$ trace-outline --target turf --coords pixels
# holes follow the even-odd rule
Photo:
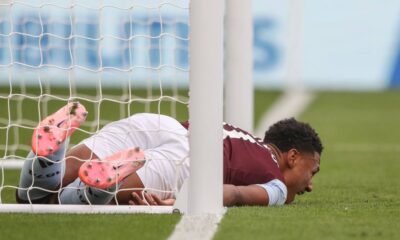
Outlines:
[[[400,107],[400,91],[385,91],[372,93],[366,92],[355,93],[347,92],[338,93],[324,92],[318,93],[315,101],[302,115],[300,119],[311,123],[320,134],[325,146],[324,152],[322,156],[321,171],[314,179],[314,192],[298,197],[294,204],[282,207],[267,208],[251,207],[230,208],[221,223],[214,239],[389,239],[400,239],[400,179],[397,174],[400,167]],[[37,239],[58,238],[59,240],[75,238],[116,239],[124,237],[146,239],[165,239],[172,230],[179,219],[179,215],[62,215],[0,214],[0,232],[3,239]],[[257,91],[255,97],[256,120],[280,93]],[[14,185],[18,178],[18,171],[6,171],[5,182]],[[14,197],[12,189],[2,189],[2,201],[13,202]],[[98,233],[95,237],[87,233]],[[46,233],[41,229],[46,228]]]
[[[400,121],[400,91],[387,91],[375,93],[319,93],[317,98],[314,102],[300,118],[305,121],[310,122],[318,131],[325,145],[325,151],[322,156],[321,171],[315,178],[313,192],[297,198],[294,204],[285,207],[265,208],[250,207],[238,208],[231,208],[222,221],[215,239],[368,239],[400,239],[400,180],[398,173],[400,166],[400,129],[398,125]]]
[[[180,218],[180,215],[151,215],[147,214],[113,215],[81,215],[65,214],[61,215],[55,214],[2,214],[0,217],[0,224],[1,238],[10,240],[15,239],[33,239],[48,240],[79,239],[85,240],[94,239],[165,239],[170,235]]]

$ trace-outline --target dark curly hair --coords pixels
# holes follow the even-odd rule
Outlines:
[[[292,148],[296,148],[301,152],[307,152],[311,153],[315,152],[322,153],[323,147],[320,139],[318,135],[314,129],[307,123],[299,122],[294,118],[290,118],[279,121],[274,124],[266,131],[264,139],[264,143],[269,144],[273,144],[281,150],[281,151],[286,152]]]

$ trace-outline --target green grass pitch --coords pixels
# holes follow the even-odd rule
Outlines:
[[[231,208],[223,220],[216,235],[215,239],[365,239],[400,239],[400,180],[398,171],[400,170],[400,92],[396,91],[374,93],[331,93],[321,92],[312,104],[302,115],[300,119],[311,123],[320,134],[326,148],[321,159],[321,172],[315,176],[313,192],[297,198],[294,204],[288,206],[265,209],[252,207],[238,208]]]
[[[294,204],[282,207],[267,208],[251,207],[230,208],[221,223],[214,239],[389,239],[400,239],[400,180],[398,172],[400,168],[400,91],[385,91],[372,93],[366,92],[355,93],[347,92],[319,92],[315,100],[301,116],[300,119],[311,123],[320,134],[325,146],[325,150],[321,159],[321,171],[315,178],[313,192],[298,197]],[[73,238],[84,239],[118,239],[127,238],[150,239],[166,239],[180,219],[180,215],[112,215],[0,214],[0,233],[2,239],[69,239]],[[256,120],[260,117],[267,107],[275,100],[280,93],[257,91],[255,95]],[[18,170],[8,170],[1,174],[5,184],[16,184],[18,177]],[[1,195],[3,202],[14,202],[13,189],[3,189]]]

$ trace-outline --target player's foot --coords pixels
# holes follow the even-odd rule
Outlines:
[[[64,141],[68,137],[79,127],[81,123],[85,121],[87,114],[87,112],[84,106],[78,102],[71,102],[43,120],[41,121],[35,129],[32,136],[32,151],[39,156],[47,156],[56,152]]]
[[[98,159],[91,160],[82,164],[79,170],[79,176],[82,181],[89,186],[98,188],[103,189],[107,189],[114,186],[139,169],[143,166],[146,160],[145,159],[144,152],[138,148],[132,148],[116,153],[108,157],[103,160],[96,160]]]

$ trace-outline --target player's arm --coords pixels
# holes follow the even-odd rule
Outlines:
[[[131,195],[131,199],[129,200],[129,204],[132,205],[156,205],[163,206],[172,205],[175,203],[175,199],[163,199],[159,198],[156,194],[150,193],[143,193],[139,194],[136,192],[132,192]]]
[[[241,186],[237,186],[228,184],[224,184],[223,189],[223,204],[228,207],[232,206],[251,205],[268,205],[269,201],[268,195],[264,189],[257,185]]]
[[[236,186],[228,184],[224,184],[223,191],[223,198],[224,206],[231,206],[254,205],[265,206],[282,205],[285,203],[287,196],[287,189],[283,182],[277,179],[276,179],[264,184],[251,185],[247,186]]]

